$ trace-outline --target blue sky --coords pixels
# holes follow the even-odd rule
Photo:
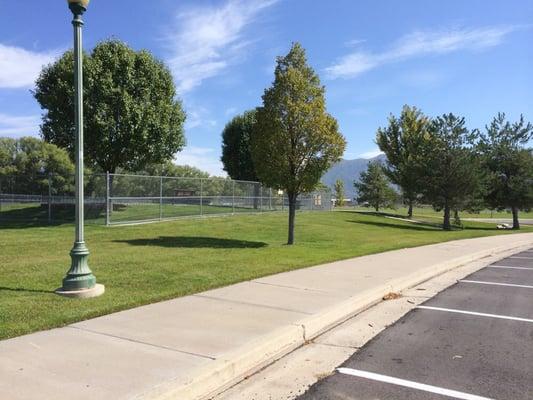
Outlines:
[[[482,127],[499,111],[505,111],[512,120],[521,114],[533,122],[533,2],[529,0],[448,0],[444,1],[348,0],[317,1],[307,0],[222,0],[218,1],[188,0],[92,0],[86,16],[85,45],[88,50],[99,41],[111,37],[122,39],[136,49],[146,48],[169,65],[188,114],[186,129],[188,147],[175,157],[178,163],[193,165],[215,174],[222,174],[220,161],[220,134],[226,122],[236,114],[259,105],[263,91],[272,81],[276,55],[286,54],[292,41],[300,41],[308,52],[309,63],[315,68],[327,89],[328,110],[337,118],[348,143],[345,158],[368,157],[377,153],[374,138],[376,129],[385,124],[389,113],[398,114],[403,104],[416,105],[429,115],[452,112],[465,116],[471,128]],[[41,110],[29,92],[42,65],[51,61],[69,47],[72,39],[69,10],[63,0],[32,2],[0,0],[0,136],[19,137],[25,135],[37,136]]]

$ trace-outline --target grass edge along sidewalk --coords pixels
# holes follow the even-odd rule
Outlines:
[[[12,337],[39,330],[52,328],[130,308],[192,294],[219,287],[313,265],[387,251],[458,239],[501,234],[493,225],[478,223],[465,223],[467,229],[445,232],[433,226],[424,226],[351,212],[299,213],[297,220],[297,242],[295,246],[285,246],[286,215],[279,214],[227,217],[205,220],[185,220],[157,224],[115,228],[88,226],[86,230],[87,241],[91,250],[90,265],[100,282],[106,285],[107,291],[103,297],[82,301],[60,298],[52,293],[58,287],[69,264],[69,252],[72,241],[72,226],[38,227],[0,230],[0,338]]]
[[[503,253],[533,245],[533,233],[521,235],[489,237],[443,243],[377,254],[288,272],[195,295],[142,307],[48,331],[0,342],[0,351],[5,362],[2,373],[11,384],[5,393],[26,396],[38,388],[40,395],[61,399],[74,389],[83,398],[120,399],[129,398],[159,400],[178,398],[203,399],[289,352],[317,335],[377,302],[389,291],[400,291],[468,262],[497,253]],[[62,390],[63,382],[68,382],[69,391]],[[81,355],[79,345],[82,338],[85,344]]]

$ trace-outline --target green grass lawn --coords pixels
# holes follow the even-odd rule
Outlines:
[[[297,215],[296,246],[286,246],[286,214],[271,213],[202,219],[192,219],[150,224],[107,228],[103,226],[91,225],[86,227],[86,239],[91,252],[90,264],[99,282],[106,284],[106,292],[102,297],[84,300],[66,299],[52,293],[59,286],[69,266],[69,253],[73,238],[73,225],[0,229],[0,339],[58,326],[120,310],[189,294],[258,277],[321,263],[389,250],[463,238],[510,233],[494,230],[492,224],[466,223],[466,229],[444,232],[432,226],[424,226],[348,211],[344,212],[302,212]]]

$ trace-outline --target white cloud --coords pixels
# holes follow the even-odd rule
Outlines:
[[[0,43],[0,88],[28,88],[33,86],[43,66],[52,62],[58,54],[58,52],[32,52],[19,47],[7,46]]]
[[[21,116],[16,116],[0,113],[0,136],[6,136],[16,138],[24,136],[37,136],[39,132],[39,126],[41,121],[39,115]]]
[[[219,158],[220,158],[214,149],[210,148],[198,147],[191,146],[184,149],[184,150],[176,155],[174,159],[175,163],[179,165],[187,165],[196,167],[207,172],[211,175],[218,176],[224,176],[228,175],[223,170],[223,165]]]
[[[488,27],[472,29],[458,28],[432,32],[416,31],[402,37],[387,51],[376,53],[361,51],[353,52],[341,58],[334,64],[326,68],[327,76],[332,79],[341,78],[353,78],[365,72],[383,65],[425,55],[439,55],[464,50],[477,51],[496,46],[502,43],[506,36],[515,31],[522,28],[522,26],[502,26],[498,27]]]
[[[187,111],[187,118],[185,123],[185,127],[186,131],[188,131],[198,127],[209,127],[211,128],[216,127],[217,123],[216,119],[211,118],[208,110],[204,107],[195,107],[192,109]]]
[[[168,35],[167,42],[171,55],[167,60],[177,83],[179,93],[187,92],[201,84],[203,80],[213,77],[219,74],[235,62],[251,42],[243,37],[246,27],[254,21],[260,12],[278,2],[280,0],[229,0],[224,5],[216,7],[194,7],[178,14],[175,23],[176,31]]]
[[[360,154],[359,154],[355,157],[358,158],[369,159],[374,158],[380,155],[384,154],[382,151],[377,148],[374,149]]]
[[[366,40],[364,39],[352,39],[354,40],[350,40],[346,42],[345,41],[345,46],[348,47],[355,47],[360,45],[366,42]]]

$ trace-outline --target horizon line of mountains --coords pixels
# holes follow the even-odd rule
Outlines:
[[[382,154],[372,158],[360,158],[348,160],[344,159],[332,166],[324,175],[321,180],[321,182],[329,187],[333,190],[334,185],[337,179],[343,180],[346,196],[348,198],[353,198],[356,193],[354,186],[354,181],[359,181],[360,173],[366,170],[368,163],[372,161],[377,161],[381,163],[385,163],[386,159],[385,155]]]

